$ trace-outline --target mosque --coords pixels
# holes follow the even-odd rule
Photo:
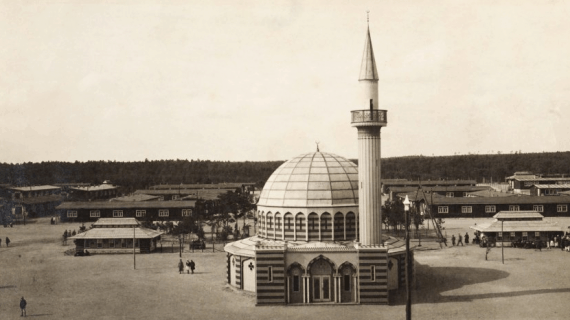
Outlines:
[[[368,27],[359,79],[361,90],[359,104],[365,109],[351,111],[351,125],[357,128],[359,150],[358,167],[352,162],[340,156],[319,151],[300,155],[282,164],[268,179],[261,193],[257,208],[258,230],[255,236],[230,243],[224,247],[227,254],[227,282],[240,290],[256,292],[256,305],[296,304],[388,304],[390,294],[405,286],[405,242],[382,234],[381,190],[380,179],[380,129],[387,125],[387,111],[378,109],[378,75]]]

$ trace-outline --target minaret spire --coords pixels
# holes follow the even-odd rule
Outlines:
[[[365,41],[365,45],[362,59],[359,80],[379,80],[378,75],[372,44],[369,26],[369,18],[367,14],[367,33]]]

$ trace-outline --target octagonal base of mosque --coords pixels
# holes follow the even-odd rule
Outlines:
[[[405,242],[392,237],[383,236],[383,245],[364,246],[354,241],[296,241],[274,240],[255,236],[226,244],[224,249],[227,253],[227,282],[235,288],[256,293],[256,305],[279,304],[338,304],[388,304],[389,293],[403,287],[405,282]],[[413,263],[413,251],[410,255]]]

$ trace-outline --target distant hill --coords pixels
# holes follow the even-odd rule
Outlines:
[[[98,184],[110,179],[113,184],[128,187],[123,192],[145,188],[156,184],[246,182],[254,182],[261,188],[272,172],[284,161],[236,162],[200,160],[164,160],[150,161],[149,160],[134,162],[98,161],[78,162],[49,162],[14,164],[0,163],[0,184],[9,184],[21,186],[59,183],[82,182]],[[440,156],[435,157],[417,156],[386,158],[382,159],[382,177],[388,179],[401,178],[413,180],[472,179],[482,182],[503,182],[505,178],[517,171],[530,171],[534,173],[570,175],[570,152],[557,152],[555,153],[518,153],[508,154]]]

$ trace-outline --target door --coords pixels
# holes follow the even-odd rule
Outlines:
[[[326,275],[325,276],[319,275],[313,277],[313,302],[326,302],[331,300],[330,295],[330,276]]]

